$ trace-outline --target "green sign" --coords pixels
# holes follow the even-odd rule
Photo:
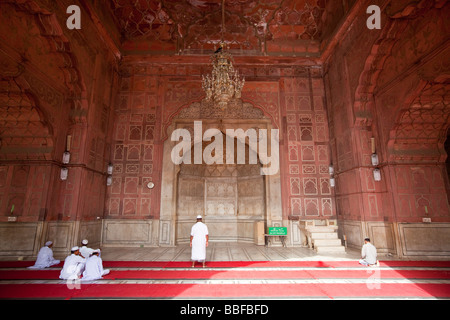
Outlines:
[[[268,234],[271,235],[279,235],[286,236],[287,234],[287,227],[269,227],[268,230]]]

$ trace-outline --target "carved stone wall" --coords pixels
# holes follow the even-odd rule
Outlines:
[[[117,83],[117,74],[113,71],[116,66],[115,58],[108,51],[87,11],[83,7],[83,33],[69,31],[65,26],[67,15],[64,8],[55,2],[34,0],[16,1],[5,0],[0,2],[0,16],[2,23],[0,36],[0,222],[10,223],[6,233],[0,233],[1,243],[15,231],[20,232],[26,226],[24,237],[34,237],[29,246],[19,254],[35,254],[38,248],[49,239],[54,240],[57,253],[66,255],[72,245],[79,244],[79,236],[88,235],[92,244],[100,244],[101,228],[92,227],[102,222],[106,185],[106,166],[108,162],[113,92]],[[68,180],[60,180],[63,152],[69,148],[67,136],[71,136]],[[12,237],[7,243],[12,248],[24,241],[18,237]],[[34,234],[30,233],[32,223],[38,226]],[[15,222],[8,222],[8,216],[15,216]],[[8,250],[3,247],[0,251],[8,255]]]
[[[403,255],[425,254],[424,247],[430,246],[430,255],[449,255],[448,246],[438,245],[439,249],[432,248],[431,242],[424,241],[423,245],[417,245],[421,238],[433,237],[432,232],[436,231],[444,238],[448,237],[448,222],[450,218],[450,210],[448,194],[449,184],[446,173],[444,144],[450,124],[448,100],[448,65],[442,63],[448,55],[448,40],[443,38],[448,26],[444,17],[450,10],[448,3],[437,1],[423,1],[419,3],[393,2],[382,11],[383,28],[367,32],[360,14],[362,8],[356,7],[359,11],[355,13],[354,27],[343,32],[339,47],[331,55],[325,66],[325,86],[326,90],[332,153],[335,166],[337,218],[350,243],[356,247],[361,247],[364,236],[375,236],[374,244],[382,251]],[[372,148],[371,139],[375,142],[374,147],[379,159],[381,181],[374,181],[371,159]],[[407,224],[418,224],[410,229]]]
[[[264,176],[260,174],[261,164],[215,164],[211,165],[181,164],[178,176],[177,209],[177,242],[185,242],[189,239],[190,229],[197,215],[203,215],[205,223],[215,225],[215,232],[210,235],[210,240],[221,240],[234,241],[245,238],[253,242],[254,236],[252,227],[249,233],[244,234],[239,231],[237,226],[245,223],[253,225],[256,221],[263,221],[266,217]],[[217,222],[218,218],[222,222],[227,224],[227,227],[221,227]],[[233,233],[228,232],[230,227],[237,231]],[[246,155],[250,152],[247,144],[246,145]]]

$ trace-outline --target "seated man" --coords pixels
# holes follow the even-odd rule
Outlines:
[[[41,248],[37,256],[37,258],[34,266],[27,267],[31,269],[36,269],[47,268],[60,263],[60,260],[57,260],[53,258],[53,253],[52,249],[53,243],[52,241],[46,241],[45,246]]]
[[[359,263],[365,266],[372,266],[376,265],[379,266],[379,263],[377,259],[377,252],[376,247],[371,244],[370,242],[370,238],[365,238],[364,241],[365,243],[362,248],[361,255],[362,259],[358,261],[360,262]]]
[[[80,254],[86,259],[89,258],[93,251],[93,249],[88,247],[87,248],[88,240],[84,239],[86,240],[82,240],[82,245],[79,250],[80,250]]]
[[[100,250],[98,249],[93,251],[91,256],[87,259],[85,267],[85,271],[83,273],[83,277],[81,280],[89,281],[92,280],[97,280],[103,278],[101,277],[110,273],[110,269],[103,269],[102,260],[99,256],[100,254]]]
[[[84,270],[85,266],[85,259],[81,256],[78,245],[71,248],[71,254],[65,260],[63,268],[60,274],[60,279],[69,280],[73,280],[78,279]]]

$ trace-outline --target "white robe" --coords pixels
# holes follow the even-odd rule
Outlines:
[[[361,257],[362,257],[364,261],[371,265],[376,264],[377,258],[377,252],[376,247],[371,244],[372,243],[368,243],[363,245],[361,253]]]
[[[90,256],[94,250],[94,249],[86,247],[88,246],[83,246],[79,248],[81,255],[86,259],[90,257]]]
[[[85,262],[86,260],[80,256],[79,255],[71,254],[65,260],[63,268],[61,271],[59,279],[66,279],[64,280],[72,279],[70,280],[78,279],[84,270],[85,266]]]
[[[191,261],[198,261],[202,262],[206,260],[206,235],[208,235],[208,229],[205,224],[201,222],[197,222],[191,229],[191,236],[193,236],[192,244],[191,257]]]
[[[40,249],[40,250],[37,256],[37,258],[34,266],[31,266],[27,268],[34,269],[38,269],[50,267],[54,265],[60,264],[60,260],[57,260],[53,258],[53,253],[52,249],[46,246],[45,246]]]
[[[89,281],[92,280],[96,280],[101,279],[103,275],[106,275],[110,273],[110,269],[103,269],[102,260],[101,258],[95,255],[92,255],[86,262],[85,269],[83,273],[83,277],[81,280]]]

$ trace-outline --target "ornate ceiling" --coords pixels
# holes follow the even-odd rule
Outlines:
[[[234,54],[251,55],[313,55],[318,54],[322,25],[322,17],[325,7],[326,0],[225,0],[224,11],[224,27],[222,31],[222,0],[110,0],[110,8],[122,37],[122,49],[131,52],[199,54],[210,54],[218,45],[222,38]]]

